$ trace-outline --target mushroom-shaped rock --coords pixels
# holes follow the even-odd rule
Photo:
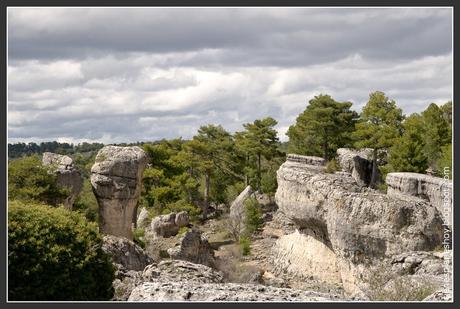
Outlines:
[[[99,225],[101,233],[124,237],[133,240],[132,227],[132,220],[141,191],[142,174],[147,164],[148,159],[146,153],[138,146],[130,147],[105,146],[98,153],[95,160],[96,161],[91,170],[91,184],[99,205]]]
[[[61,186],[68,188],[70,192],[69,196],[63,201],[64,206],[68,209],[72,209],[74,203],[78,195],[81,191],[83,186],[83,179],[80,172],[73,164],[73,160],[69,156],[61,155],[49,152],[43,153],[42,164],[52,168],[57,177],[57,183]]]

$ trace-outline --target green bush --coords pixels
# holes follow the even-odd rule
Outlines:
[[[328,173],[333,173],[339,170],[340,169],[338,164],[337,163],[335,159],[333,159],[327,163],[325,172]]]
[[[143,248],[144,250],[146,245],[144,239],[145,231],[143,228],[135,228],[133,232],[133,242],[137,244],[142,248]]]
[[[53,208],[45,205],[25,203],[17,201],[10,201],[8,208],[8,283],[10,300],[46,300],[50,301],[59,300],[109,300],[113,294],[112,283],[115,271],[110,258],[101,248],[102,240],[95,223],[88,223],[81,214],[60,208]]]
[[[265,173],[262,174],[261,179],[261,191],[266,194],[274,194],[276,191],[277,187],[276,170],[270,170]]]
[[[250,254],[251,248],[251,241],[249,237],[246,237],[244,236],[240,238],[239,242],[243,257],[244,256],[246,256]]]
[[[98,209],[99,209],[97,201],[92,189],[91,183],[89,179],[85,179],[83,185],[82,191],[79,194],[73,206],[73,209],[82,213],[88,221],[97,222],[98,220]]]
[[[245,222],[245,226],[247,233],[251,234],[257,231],[261,228],[263,224],[262,213],[260,209],[259,205],[256,199],[252,197],[246,200],[244,204],[246,213]]]
[[[68,189],[61,187],[57,185],[57,178],[55,174],[49,172],[48,168],[44,167],[37,155],[35,155],[8,161],[8,199],[13,200],[34,201],[41,202],[52,205],[56,205],[62,203],[69,193]]]

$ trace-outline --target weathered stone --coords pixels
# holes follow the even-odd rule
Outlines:
[[[91,183],[93,187],[93,191],[99,204],[99,226],[102,233],[125,237],[132,240],[132,223],[134,214],[141,190],[142,176],[144,170],[147,164],[147,154],[138,146],[130,147],[105,146],[98,153],[95,160],[96,161],[91,170]]]
[[[452,200],[452,181],[441,178],[423,174],[404,172],[405,173],[400,172],[398,173],[388,173],[385,181],[388,187],[387,192],[388,195],[396,196],[400,194],[416,197],[423,199],[434,205],[443,216],[443,218],[448,225],[451,226]]]
[[[183,211],[178,213],[169,213],[171,214],[157,216],[153,219],[147,232],[152,234],[153,238],[160,237],[171,237],[177,235],[181,227],[186,227],[189,223],[189,217],[187,212]]]
[[[235,231],[238,230],[238,233],[244,233],[245,227],[243,223],[245,220],[246,215],[245,204],[246,200],[251,197],[255,197],[255,193],[249,184],[238,196],[231,204],[230,207],[229,223]]]
[[[52,168],[57,177],[57,183],[61,186],[68,188],[70,192],[69,196],[63,201],[64,206],[68,209],[72,209],[75,201],[81,191],[83,187],[83,179],[79,170],[74,166],[73,161],[69,156],[61,155],[48,152],[43,153],[42,164],[45,166],[53,167]]]
[[[149,214],[146,208],[144,207],[142,207],[140,212],[137,218],[137,224],[136,224],[138,228],[144,228],[148,226],[149,224]]]
[[[185,233],[181,240],[179,244],[174,247],[167,250],[168,253],[172,259],[183,260],[189,261],[194,263],[201,264],[213,267],[215,262],[214,257],[214,251],[211,247],[206,237],[203,236],[202,233],[196,230],[192,230]]]
[[[336,301],[343,300],[338,297],[333,295],[309,291],[273,287],[256,284],[215,283],[205,283],[201,284],[189,282],[170,282],[155,281],[151,282],[145,282],[133,290],[128,301]]]
[[[307,156],[295,154],[288,154],[287,157],[287,161],[301,163],[308,165],[320,166],[324,166],[326,164],[326,160],[320,157],[311,156]]]
[[[143,270],[146,266],[154,262],[152,258],[147,255],[142,248],[133,242],[125,238],[108,235],[103,236],[103,242],[102,249],[106,252],[111,255],[114,263],[122,265],[125,270],[130,270],[139,271]]]
[[[371,180],[372,172],[372,149],[366,148],[358,150],[347,148],[338,148],[337,151],[337,160],[342,170],[351,174],[351,175],[359,185],[368,186]]]
[[[346,291],[356,292],[360,274],[366,269],[366,265],[376,259],[383,258],[407,251],[431,250],[441,244],[443,235],[442,220],[438,211],[435,207],[421,200],[403,196],[394,197],[357,185],[353,178],[318,172],[309,165],[296,162],[286,161],[277,172],[278,187],[275,198],[281,212],[293,221],[302,233],[309,236],[305,242],[314,249],[321,246],[313,240],[323,243],[324,253],[331,258],[323,259],[323,267],[334,269],[336,264],[343,285]],[[321,269],[321,257],[309,257],[307,253],[294,251],[291,254],[309,259],[311,270]],[[308,269],[302,266],[309,263],[303,260],[296,270]],[[305,275],[321,276],[322,274],[315,272],[308,274],[308,271]],[[335,253],[336,260],[332,257]],[[333,276],[335,281],[338,276]]]

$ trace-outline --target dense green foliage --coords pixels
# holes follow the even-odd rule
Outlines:
[[[51,152],[65,155],[72,154],[90,152],[97,152],[104,145],[100,143],[91,143],[84,142],[80,144],[76,145],[71,144],[67,143],[60,143],[56,141],[51,142],[44,142],[37,144],[32,142],[27,144],[24,143],[8,144],[8,158],[16,158],[29,155],[36,154],[41,154],[45,152]]]
[[[246,256],[250,254],[251,250],[251,241],[249,237],[244,236],[239,238],[239,243],[241,250],[243,256]]]
[[[80,214],[60,208],[53,208],[49,206],[10,201],[8,209],[8,287],[10,300],[109,300],[112,295],[112,282],[114,278],[114,270],[110,257],[103,252],[101,248],[102,241],[95,224],[86,222]]]
[[[330,95],[318,95],[309,101],[309,105],[297,118],[295,124],[290,127],[287,133],[290,139],[289,147],[289,151],[294,153],[317,156],[321,156],[327,160],[335,155],[336,150],[341,147],[346,147],[351,145],[350,131],[353,132],[355,120],[358,116],[356,112],[350,110],[352,103],[348,102],[336,102]]]
[[[63,201],[69,194],[68,190],[57,185],[56,175],[48,170],[47,168],[42,166],[40,159],[35,155],[8,161],[8,198],[27,201],[37,201],[52,205],[57,205],[63,202]]]
[[[387,149],[401,136],[403,116],[401,109],[396,106],[396,102],[387,98],[383,92],[377,91],[369,95],[369,100],[363,109],[359,120],[356,124],[356,129],[353,133],[355,140],[355,147],[362,148],[368,147],[373,149],[373,170],[370,183],[370,187],[375,187],[377,183],[377,160],[381,149]]]

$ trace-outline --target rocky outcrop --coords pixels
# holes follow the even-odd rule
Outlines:
[[[275,198],[281,212],[294,222],[301,233],[306,235],[304,241],[297,240],[298,234],[291,237],[297,239],[290,244],[304,243],[309,248],[319,248],[329,258],[323,260],[318,256],[309,257],[309,253],[292,251],[288,255],[302,257],[302,264],[295,271],[305,270],[306,275],[321,276],[315,269],[320,270],[322,261],[324,267],[340,272],[340,278],[345,290],[351,293],[358,293],[359,277],[374,260],[391,256],[402,252],[431,250],[440,245],[443,237],[442,220],[437,208],[421,200],[403,196],[394,197],[357,185],[353,178],[334,174],[323,173],[315,166],[287,160],[280,168],[277,173],[278,187]],[[303,266],[311,262],[310,268]],[[332,280],[338,280],[338,276],[333,276]]]
[[[129,297],[128,301],[150,302],[155,301],[198,301],[202,302],[207,301],[279,301],[338,301],[343,299],[331,295],[308,291],[273,287],[256,284],[246,284],[226,283],[222,284],[210,283],[201,284],[184,282],[162,282],[157,281],[153,282],[146,282],[134,289]]]
[[[148,226],[149,224],[149,214],[146,208],[144,207],[142,207],[137,218],[137,221],[136,226],[139,228],[144,228]]]
[[[246,215],[245,204],[246,200],[251,197],[255,197],[255,193],[249,184],[238,196],[231,204],[230,207],[229,224],[231,225],[231,229],[237,234],[244,233],[245,228],[243,223],[244,223]]]
[[[63,201],[64,207],[71,210],[76,199],[81,191],[83,187],[83,179],[79,170],[74,166],[73,161],[69,156],[61,155],[49,152],[43,153],[42,164],[45,166],[51,167],[53,171],[57,176],[57,182],[59,185],[69,189],[70,193],[68,197]]]
[[[307,156],[295,154],[288,154],[287,157],[287,161],[300,163],[308,165],[321,166],[327,165],[326,164],[326,160],[320,157],[312,156]]]
[[[372,170],[372,149],[366,148],[358,150],[347,148],[338,148],[337,151],[337,161],[343,171],[352,174],[350,175],[354,178],[358,185],[364,186],[368,186],[371,180]]]
[[[189,261],[194,263],[201,264],[213,267],[215,263],[214,252],[208,241],[206,237],[203,236],[201,232],[196,230],[192,230],[185,233],[181,240],[179,244],[174,247],[167,250],[168,253],[172,259]]]
[[[165,215],[156,216],[151,222],[150,226],[147,232],[153,235],[153,238],[162,237],[171,237],[177,235],[181,227],[188,226],[189,222],[189,217],[187,212],[183,211],[178,213],[172,213]]]
[[[96,161],[91,170],[91,182],[93,190],[99,205],[99,224],[100,232],[111,235],[125,237],[132,240],[132,225],[134,214],[141,190],[142,175],[147,163],[147,154],[138,146],[130,147],[105,146],[98,153],[95,160]]]
[[[122,266],[125,271],[131,271],[129,270],[139,271],[143,270],[146,266],[153,263],[153,259],[148,256],[141,247],[136,244],[128,239],[114,236],[110,235],[105,235],[103,238],[103,242],[102,249],[111,256],[114,263]]]
[[[451,225],[452,197],[452,181],[441,178],[423,174],[404,172],[400,172],[398,173],[391,173],[387,174],[385,181],[388,187],[387,194],[393,196],[404,195],[411,196],[423,199],[434,205],[443,216],[448,225]]]

